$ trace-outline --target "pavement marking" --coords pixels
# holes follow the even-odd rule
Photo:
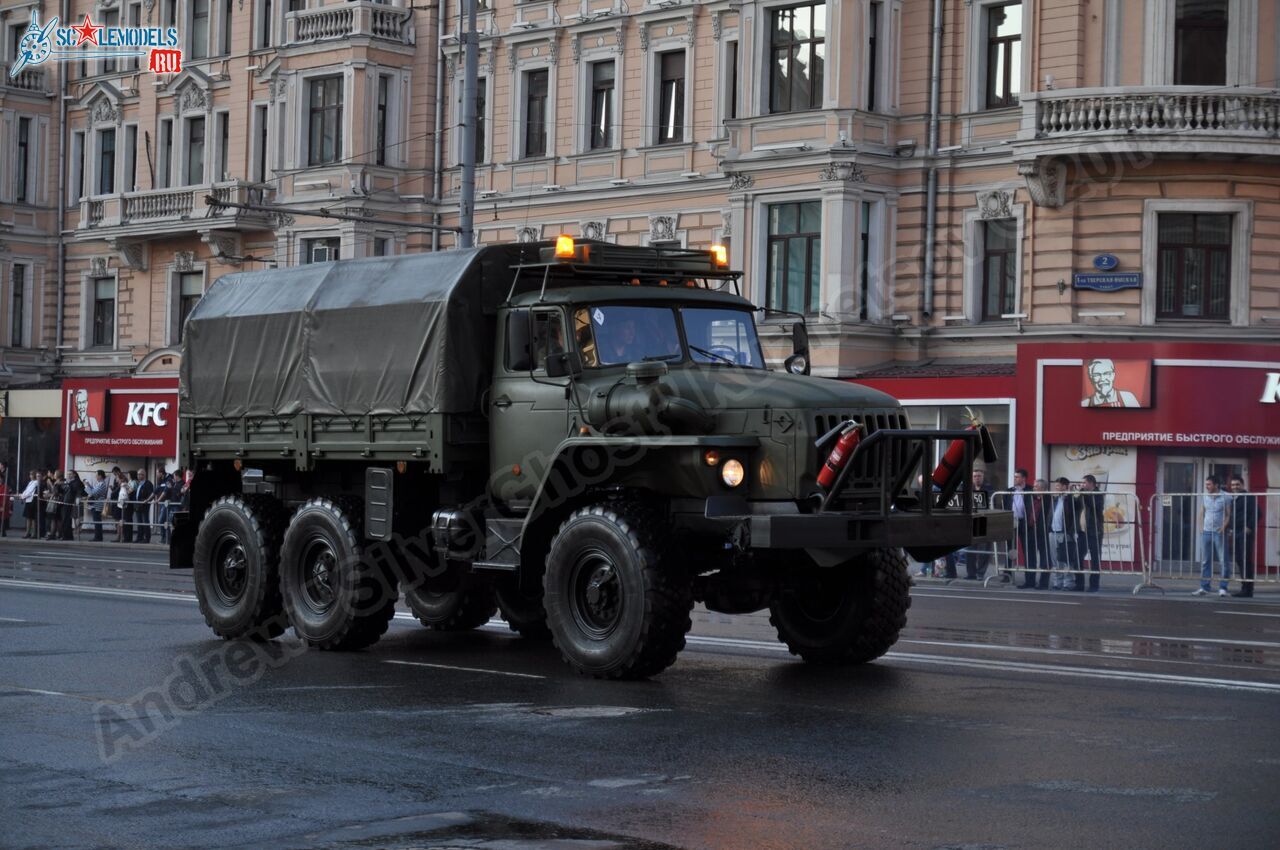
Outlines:
[[[948,594],[911,592],[912,597],[951,599],[960,599],[976,601],[991,601],[1057,605],[1076,606],[1083,604],[1082,602],[1031,599],[1011,597],[981,596],[966,594]]]
[[[546,676],[534,674],[520,673],[490,669],[450,665],[435,663],[417,662],[398,660],[385,660],[384,663],[408,666],[413,666],[481,673],[531,679],[546,679]]]
[[[25,619],[5,617],[0,617],[0,621],[7,622],[18,622],[16,623],[30,622]]]
[[[1183,643],[1206,643],[1276,648],[1280,648],[1280,643],[1273,642],[1204,638],[1181,636],[1135,635],[1128,635],[1131,638],[1172,641]]]
[[[193,603],[197,601],[194,595],[181,593],[110,588],[58,583],[8,579],[0,579],[0,586],[5,586],[30,589],[51,590],[107,596],[155,599]]]
[[[1280,614],[1234,611],[1220,610],[1213,613],[1216,613],[1243,616],[1261,617],[1270,618],[1276,618],[1280,619]]]
[[[104,698],[44,689],[31,688],[4,683],[0,683],[0,689],[5,689],[39,695],[62,697],[97,704],[106,703],[114,705],[121,705],[121,703]]]
[[[109,557],[99,557],[64,554],[60,552],[15,552],[13,557],[23,556],[27,559],[34,557],[40,557],[74,561],[82,561],[94,563],[116,563],[137,566],[144,563],[155,564],[163,563],[159,559],[141,561],[135,558]]]
[[[939,666],[977,669],[989,671],[1014,672],[1063,677],[1086,678],[1145,683],[1182,685],[1220,690],[1251,691],[1280,694],[1280,683],[1256,682],[1240,680],[1194,677],[1097,668],[1087,668],[1009,661],[968,659],[955,657],[908,653],[890,652],[881,657],[888,660]]]

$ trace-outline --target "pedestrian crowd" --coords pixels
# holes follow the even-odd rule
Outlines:
[[[1016,568],[1024,573],[1018,588],[1094,592],[1100,589],[1103,558],[1105,498],[1094,475],[1086,475],[1077,484],[1062,476],[1050,482],[1044,479],[1031,480],[1025,468],[1016,470],[1010,493],[995,494],[983,471],[975,468],[970,485],[960,488],[972,493],[976,508],[991,506],[1014,514],[1014,539],[1010,541],[1008,565],[1000,570],[1003,581],[1012,581]],[[1260,513],[1259,496],[1246,493],[1242,476],[1231,475],[1228,492],[1222,492],[1220,478],[1210,475],[1205,482],[1205,492],[1200,498],[1200,532],[1201,582],[1194,595],[1211,595],[1214,575],[1220,573],[1219,596],[1227,596],[1233,566],[1241,580],[1241,588],[1230,596],[1253,597],[1256,563],[1256,542]],[[948,554],[942,561],[942,578],[959,579],[958,567],[963,562],[965,579],[983,581],[994,553],[988,548],[976,546]],[[935,564],[924,564],[919,572],[922,577],[935,574]]]
[[[114,542],[148,543],[153,541],[153,530],[158,530],[159,543],[168,543],[169,518],[176,511],[185,510],[189,499],[190,476],[177,469],[171,473],[159,469],[151,480],[144,470],[124,471],[114,466],[109,473],[100,469],[82,478],[77,471],[31,470],[22,489],[9,485],[9,466],[0,461],[0,536],[6,536],[11,512],[25,521],[25,539],[74,540],[78,533],[92,531],[94,541],[104,541],[104,525],[114,530]]]

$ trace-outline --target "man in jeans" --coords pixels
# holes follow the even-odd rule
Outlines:
[[[1231,511],[1231,497],[1221,492],[1221,480],[1215,474],[1205,480],[1206,493],[1202,498],[1203,519],[1200,540],[1203,562],[1200,588],[1195,591],[1194,595],[1203,596],[1211,593],[1214,559],[1221,565],[1221,583],[1218,595],[1227,597],[1230,573],[1230,562],[1226,560],[1224,538]]]
[[[1232,595],[1237,597],[1252,598],[1255,573],[1256,537],[1259,509],[1258,496],[1246,494],[1242,477],[1237,474],[1230,477],[1229,489],[1233,499],[1229,521],[1229,534],[1228,549],[1241,577],[1241,589]]]
[[[109,485],[105,474],[102,470],[98,470],[93,484],[90,488],[87,495],[91,517],[93,521],[94,531],[93,541],[102,542],[102,518],[104,503],[109,494]]]

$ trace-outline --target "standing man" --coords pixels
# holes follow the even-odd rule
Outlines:
[[[1031,531],[1035,518],[1033,498],[1029,493],[1026,469],[1018,468],[1014,474],[1013,490],[1011,507],[1014,515],[1015,539],[1015,553],[1020,552],[1024,576],[1023,582],[1019,587],[1025,589],[1035,588],[1037,559],[1035,546]]]
[[[984,546],[980,548],[966,548],[966,578],[973,580],[982,580],[985,576],[991,552]],[[983,509],[990,508],[993,491],[993,487],[985,481],[985,470],[975,468],[972,472],[971,484],[975,509]]]
[[[102,519],[104,504],[109,495],[109,485],[104,471],[100,469],[96,473],[95,480],[88,493],[90,512],[94,527],[93,541],[102,542]]]
[[[1065,590],[1071,589],[1068,583],[1075,581],[1078,575],[1079,586],[1075,589],[1083,590],[1083,576],[1079,575],[1080,567],[1078,544],[1078,507],[1074,496],[1069,492],[1070,482],[1066,477],[1060,477],[1054,481],[1051,511],[1051,541],[1059,571],[1055,574],[1052,589]]]
[[[143,543],[149,543],[151,539],[152,521],[152,499],[155,489],[151,481],[147,478],[145,468],[137,471],[137,488],[134,495],[137,526],[135,537],[136,542]]]
[[[1079,534],[1078,549],[1082,556],[1086,551],[1090,559],[1089,581],[1088,592],[1098,592],[1100,585],[1100,572],[1102,557],[1102,549],[1104,496],[1098,489],[1096,478],[1093,474],[1085,474],[1080,494],[1077,499],[1083,510],[1082,514],[1083,524]],[[1075,590],[1084,590],[1084,576],[1077,575]]]
[[[161,469],[157,469],[155,489],[153,499],[155,506],[155,524],[159,526],[160,541],[163,545],[168,543],[168,521],[169,490],[173,479]]]
[[[1231,497],[1220,491],[1220,479],[1214,474],[1205,479],[1206,494],[1202,498],[1202,528],[1200,539],[1203,561],[1202,565],[1201,586],[1193,594],[1200,596],[1211,594],[1214,559],[1221,565],[1222,573],[1218,596],[1227,596],[1230,574],[1230,562],[1226,560],[1224,540],[1231,513]]]
[[[1035,494],[1031,497],[1032,507],[1032,516],[1030,535],[1040,571],[1037,576],[1036,587],[1041,590],[1049,589],[1051,570],[1054,565],[1054,554],[1051,544],[1051,526],[1052,498],[1048,481],[1044,479],[1036,479],[1034,486]]]
[[[1232,500],[1228,527],[1229,537],[1229,550],[1241,577],[1241,589],[1232,595],[1236,597],[1249,598],[1253,597],[1253,587],[1255,574],[1256,536],[1259,509],[1257,496],[1244,493],[1244,480],[1239,474],[1232,474],[1229,483]]]

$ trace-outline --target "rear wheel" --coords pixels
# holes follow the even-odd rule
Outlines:
[[[789,650],[809,662],[828,664],[860,664],[876,659],[892,648],[906,622],[906,615],[911,603],[905,557],[900,549],[874,551],[834,568],[810,568],[797,575],[795,581],[781,592],[770,606],[770,621]]]
[[[416,586],[405,590],[405,601],[419,621],[426,627],[440,631],[463,631],[475,629],[487,623],[497,611],[493,593],[487,584],[474,576],[463,572],[462,566],[451,566],[442,577],[422,579]]]
[[[544,579],[546,619],[555,644],[568,664],[584,674],[599,678],[644,679],[669,667],[685,644],[693,601],[690,577],[674,565],[660,544],[664,534],[660,516],[639,503],[619,502],[579,509],[561,527],[551,545]]]
[[[386,630],[392,617],[397,594],[396,578],[363,556],[360,531],[362,520],[361,502],[350,498],[314,498],[302,505],[294,514],[284,538],[280,568],[280,587],[286,612],[297,636],[307,644],[322,649],[344,650],[361,648],[375,643]]]
[[[494,591],[500,614],[507,623],[510,629],[529,639],[536,640],[549,640],[551,635],[543,602],[544,592],[540,580],[535,590],[529,592],[523,588],[519,575],[508,575],[495,582]]]
[[[220,497],[206,512],[195,542],[193,577],[199,606],[206,622],[217,635],[227,639],[246,637],[273,638],[283,633],[285,626],[278,580],[278,561],[285,518],[284,509],[275,498],[263,495]]]

